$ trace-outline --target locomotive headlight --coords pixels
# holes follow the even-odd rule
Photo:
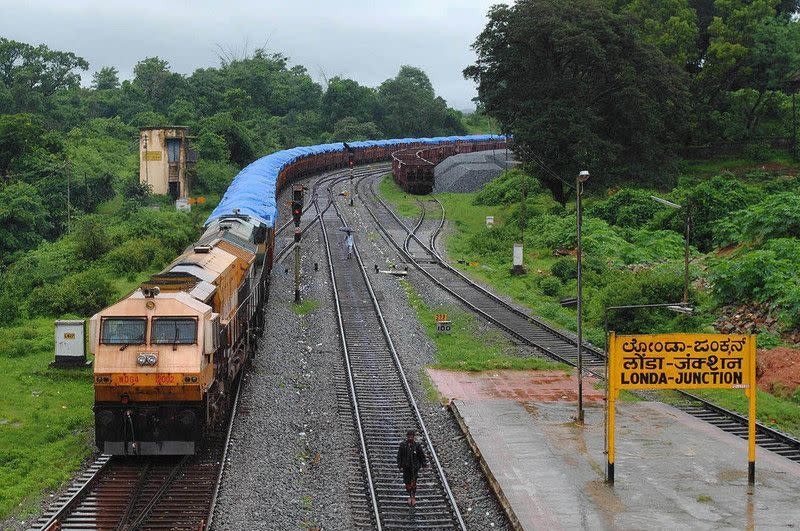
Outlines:
[[[148,363],[148,359],[146,355],[142,354],[141,354],[137,357],[137,361],[138,365],[143,366]]]
[[[147,356],[147,364],[153,366],[157,363],[157,357],[154,355],[152,354]]]

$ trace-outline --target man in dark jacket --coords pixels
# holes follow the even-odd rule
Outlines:
[[[416,484],[418,473],[420,468],[426,466],[426,457],[421,444],[415,441],[415,430],[408,430],[406,440],[400,443],[397,455],[397,462],[398,468],[402,471],[406,490],[409,494],[408,505],[416,505]]]

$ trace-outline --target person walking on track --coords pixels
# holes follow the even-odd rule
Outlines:
[[[348,259],[350,259],[352,255],[353,252],[354,240],[352,232],[348,232],[345,241],[347,247],[348,253]]]
[[[408,430],[406,440],[400,443],[397,455],[397,463],[398,467],[403,473],[403,478],[409,498],[407,503],[412,506],[416,504],[416,485],[419,469],[426,466],[426,456],[421,444],[415,441],[415,430]]]

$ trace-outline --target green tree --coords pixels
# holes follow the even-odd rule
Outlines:
[[[524,162],[546,168],[537,175],[560,203],[566,200],[562,179],[572,180],[579,170],[588,169],[595,177],[594,181],[617,177],[632,179],[644,172],[655,171],[668,161],[681,140],[686,121],[687,75],[653,45],[642,42],[629,16],[617,14],[594,0],[554,0],[547,2],[522,0],[511,6],[500,5],[491,8],[488,25],[473,44],[479,60],[463,72],[478,83],[479,98],[487,113],[500,121],[504,129],[513,132],[517,154]]]
[[[24,182],[15,182],[5,185],[0,185],[0,266],[6,265],[13,259],[14,253],[32,248],[42,241],[44,234],[52,227],[48,221],[48,213],[36,188]]]
[[[71,52],[51,50],[45,45],[36,46],[0,37],[0,86],[5,86],[6,98],[0,98],[0,105],[6,100],[6,106],[0,108],[0,112],[7,113],[42,110],[48,99],[59,90],[78,87],[80,82],[79,70],[88,70],[88,62]]]
[[[689,0],[629,0],[625,1],[613,0],[609,3],[620,12],[633,16],[640,26],[644,42],[655,46],[680,67],[684,69],[687,65],[696,63],[698,58],[697,42],[699,37],[699,29],[696,11],[690,6]]]
[[[109,90],[118,88],[120,84],[119,80],[118,71],[114,66],[106,66],[97,71],[93,74],[92,87],[96,90]]]
[[[170,71],[168,62],[157,57],[148,57],[136,64],[134,68],[134,75],[133,86],[141,90],[144,100],[152,106],[157,112],[164,113],[173,101],[181,96],[185,90],[186,83],[182,76]]]
[[[16,115],[0,115],[0,173],[6,181],[10,179],[9,174],[18,173],[27,174],[45,169],[51,169],[62,155],[63,147],[60,137],[57,133],[47,131],[40,117],[32,114],[18,114]]]
[[[355,117],[347,117],[338,121],[334,124],[333,131],[330,136],[330,141],[334,142],[376,139],[380,137],[380,132],[377,127],[373,122],[369,122],[359,123]]]
[[[375,89],[359,85],[356,81],[349,79],[343,79],[339,77],[334,77],[329,82],[326,90],[322,98],[322,111],[326,118],[329,125],[335,124],[341,120],[350,117],[361,123],[373,122],[378,115],[378,95]]]
[[[395,78],[386,80],[379,86],[378,91],[382,114],[379,128],[387,135],[393,137],[430,136],[453,134],[463,134],[464,128],[460,121],[449,113],[445,100],[436,96],[432,84],[423,70],[404,64]]]

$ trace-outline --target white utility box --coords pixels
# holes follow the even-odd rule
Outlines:
[[[77,366],[86,364],[85,339],[85,324],[83,320],[55,320],[55,357],[54,366]]]

